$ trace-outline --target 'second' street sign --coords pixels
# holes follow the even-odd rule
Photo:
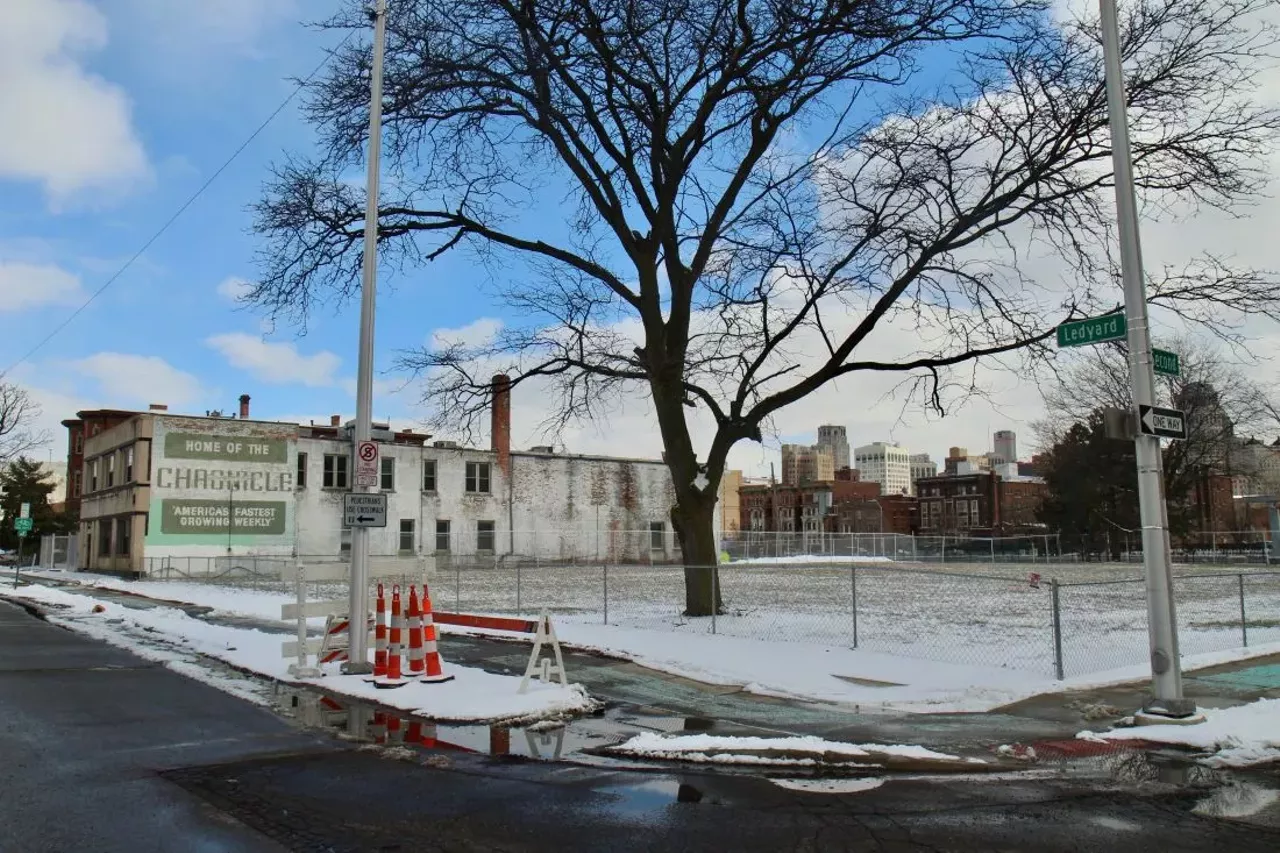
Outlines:
[[[25,537],[32,529],[34,521],[30,518],[17,518],[14,522],[14,527],[19,537]]]
[[[380,493],[346,493],[344,497],[343,509],[344,513],[344,527],[370,527],[385,528],[387,523],[387,495]]]
[[[377,487],[379,471],[379,448],[377,443],[373,441],[363,441],[356,445],[355,487]]]
[[[1139,429],[1144,434],[1173,439],[1186,439],[1187,435],[1185,415],[1182,411],[1146,405],[1138,405]]]
[[[1086,345],[1121,339],[1127,336],[1127,326],[1124,314],[1117,313],[1109,315],[1064,323],[1057,327],[1057,341],[1060,348]]]
[[[1180,375],[1180,360],[1178,355],[1174,353],[1158,349],[1152,348],[1153,360],[1153,368],[1155,373],[1176,377]]]

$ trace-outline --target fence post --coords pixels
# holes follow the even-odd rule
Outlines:
[[[1056,679],[1060,681],[1064,680],[1064,669],[1061,624],[1059,582],[1055,577],[1051,582],[1052,611],[1053,619],[1053,635]]]
[[[718,574],[718,566],[713,566],[710,570],[710,580],[712,596],[711,632],[714,636],[717,632],[717,619],[719,603]]]
[[[516,570],[516,609],[517,615],[522,615],[523,611],[522,606],[522,575],[520,563],[517,561],[515,566]]]
[[[603,621],[605,625],[609,625],[609,607],[608,584],[608,564],[602,564],[603,590]]]
[[[1248,648],[1248,641],[1245,592],[1244,581],[1244,576],[1242,572],[1238,576],[1239,599],[1241,623],[1242,639],[1243,647]]]
[[[851,594],[851,608],[852,648],[857,649],[859,640],[858,635],[857,601],[856,565],[850,565],[850,572]]]
[[[989,537],[989,541],[991,557],[991,562],[994,566],[995,562],[995,535]]]
[[[460,598],[460,581],[461,573],[460,564],[455,563],[455,613],[461,613]]]

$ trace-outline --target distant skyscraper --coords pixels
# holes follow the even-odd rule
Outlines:
[[[1001,430],[994,433],[994,454],[999,460],[998,464],[1017,463],[1016,432],[1009,430]]]
[[[911,487],[912,494],[916,493],[915,484],[918,479],[937,477],[938,469],[937,463],[933,461],[928,453],[920,453],[909,456]]]
[[[782,474],[781,479],[782,485],[804,485],[809,483],[830,481],[834,480],[835,466],[830,448],[818,445],[783,444],[781,450]]]
[[[854,452],[854,460],[862,482],[876,482],[880,484],[882,494],[887,495],[910,494],[912,481],[910,455],[907,449],[884,442],[873,442],[872,444],[858,447]]]
[[[847,438],[846,427],[841,425],[820,425],[818,429],[818,446],[830,448],[834,468],[837,470],[850,467],[850,448]]]

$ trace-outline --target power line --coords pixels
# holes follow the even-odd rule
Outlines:
[[[306,77],[301,79],[281,102],[224,161],[210,176],[152,235],[122,266],[80,304],[76,309],[19,359],[7,366],[0,376],[0,381],[40,350],[73,321],[128,270],[212,184],[294,99],[301,90],[323,69],[354,34],[354,32],[344,37]]]

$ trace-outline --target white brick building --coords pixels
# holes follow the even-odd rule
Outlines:
[[[342,495],[352,490],[351,429],[335,420],[322,426],[252,421],[244,397],[239,418],[178,416],[159,406],[148,412],[119,413],[113,425],[101,429],[93,411],[66,422],[82,475],[67,484],[80,506],[80,566],[92,570],[145,573],[161,565],[230,557],[342,559],[350,550],[350,532],[342,523]],[[479,561],[521,559],[629,562],[671,561],[679,557],[669,519],[674,496],[666,466],[659,461],[550,453],[548,447],[512,453],[506,383],[497,386],[491,448],[468,448],[410,431],[374,430],[381,452],[380,488],[388,497],[387,527],[371,531],[370,550],[375,559],[436,563],[443,559]]]

